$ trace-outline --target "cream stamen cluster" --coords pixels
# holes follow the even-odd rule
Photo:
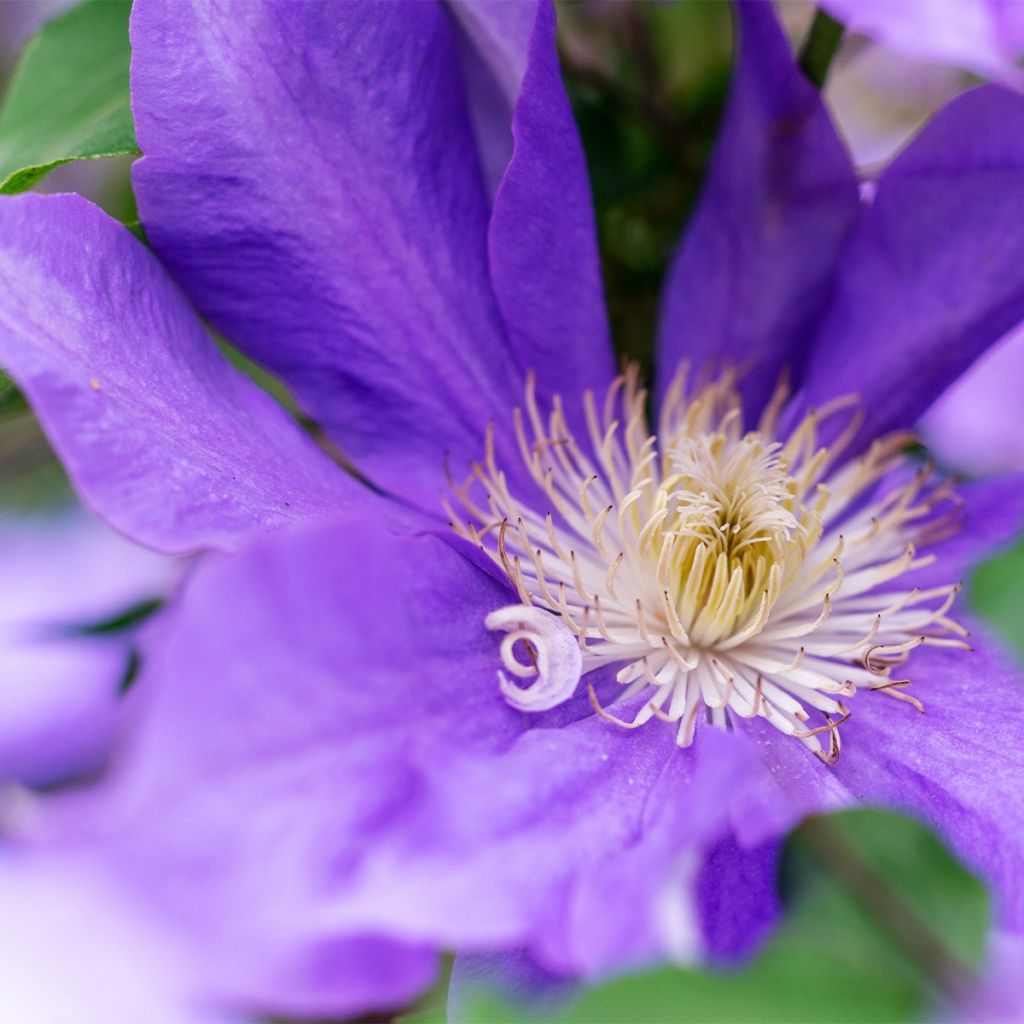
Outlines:
[[[951,527],[952,514],[934,515],[935,506],[951,497],[949,486],[932,484],[930,467],[910,463],[907,434],[884,436],[854,460],[841,458],[862,423],[855,399],[839,398],[782,431],[788,391],[780,385],[754,430],[746,430],[733,374],[688,393],[686,373],[680,373],[662,404],[657,436],[647,429],[645,394],[631,369],[613,384],[600,408],[591,393],[585,396],[586,439],[573,436],[560,400],[543,416],[530,381],[523,411],[515,412],[515,432],[523,465],[537,487],[512,489],[496,460],[493,429],[488,434],[485,457],[465,484],[454,489],[458,511],[449,506],[455,530],[487,552],[517,589],[520,603],[492,613],[487,625],[508,632],[501,649],[504,668],[518,679],[536,681],[525,689],[500,671],[501,690],[510,704],[537,711],[569,698],[582,676],[602,666],[618,665],[619,701],[646,695],[629,720],[611,713],[588,688],[596,713],[629,729],[656,718],[677,724],[678,744],[690,745],[700,718],[724,727],[737,718],[762,717],[831,764],[840,754],[838,726],[850,716],[845,701],[861,690],[879,691],[923,707],[894,673],[923,643],[965,647],[965,631],[947,615],[960,584],[923,589],[900,582],[905,574],[934,560],[918,551]],[[820,442],[826,422],[837,437],[829,445]]]

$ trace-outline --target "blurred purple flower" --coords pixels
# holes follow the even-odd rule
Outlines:
[[[120,699],[118,689],[127,672],[136,630],[127,629],[106,635],[83,634],[83,627],[96,626],[144,602],[166,593],[177,570],[172,562],[127,542],[79,511],[56,516],[0,519],[0,691],[0,780],[42,785],[95,771],[103,765],[111,746]]]
[[[963,377],[952,385],[924,415],[921,425],[922,434],[929,447],[947,463],[966,473],[981,474],[1024,470],[1024,431],[1021,427],[1020,398],[1024,382],[1024,326],[1016,329],[984,355]]]
[[[193,997],[186,982],[195,973],[188,968],[189,951],[130,901],[130,893],[119,891],[102,870],[52,853],[31,857],[0,847],[0,899],[4,908],[5,925],[0,941],[0,1018],[22,1024],[53,1024],[60,1021],[74,1021],[78,1024],[126,1024],[144,1021],[156,1024],[228,1024],[229,1017]]]
[[[968,74],[956,68],[915,60],[863,39],[859,45],[842,48],[829,73],[823,95],[843,139],[862,176],[875,176],[888,162],[944,104],[974,84]]]
[[[1020,60],[1024,53],[1024,6],[1016,0],[823,0],[822,6],[849,28],[917,59],[960,66],[987,77],[996,78],[1018,86],[1024,83]]]
[[[952,102],[883,174],[869,206],[815,91],[800,77],[768,5],[741,4],[738,67],[716,154],[665,289],[656,398],[675,462],[651,463],[641,396],[614,376],[583,155],[559,74],[550,5],[387,5],[139,3],[133,13],[133,92],[142,159],[135,172],[140,211],[155,250],[208,321],[288,383],[301,405],[388,498],[357,488],[274,404],[225,364],[156,260],[100,213],[73,197],[0,201],[0,360],[19,378],[84,495],[125,532],[162,550],[241,549],[203,562],[148,655],[132,741],[108,786],[50,823],[102,857],[145,906],[192,937],[203,991],[229,1003],[309,1016],[400,1004],[430,981],[438,950],[518,949],[551,974],[595,975],[654,958],[739,955],[771,927],[777,837],[805,813],[864,799],[907,807],[930,819],[995,886],[1002,925],[1023,928],[1020,672],[982,631],[966,656],[944,605],[969,565],[1016,534],[1024,514],[1019,476],[963,488],[963,529],[952,539],[931,532],[939,493],[907,470],[899,441],[873,441],[907,426],[1024,312],[1024,183],[1024,99],[992,86]],[[849,391],[860,397],[838,462],[816,463],[817,440],[840,451],[824,408]],[[909,667],[929,711],[856,689],[903,693],[889,673],[913,647]],[[689,540],[702,530],[707,545],[727,544],[721,572]],[[822,478],[855,502],[844,511],[813,487]],[[770,403],[785,369],[796,392],[784,409]],[[446,492],[461,516],[458,540],[439,511]],[[708,387],[671,387],[684,361]],[[732,566],[729,539],[763,556]],[[668,560],[643,575],[652,536]],[[683,567],[662,604],[669,555]],[[928,542],[934,565],[916,559],[914,542]],[[460,477],[485,452],[474,486]],[[512,418],[526,398],[522,444]],[[705,580],[704,594],[686,596],[687,579]],[[746,366],[734,396],[729,366]],[[687,529],[663,529],[669,509]]]

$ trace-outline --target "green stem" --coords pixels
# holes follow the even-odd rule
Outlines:
[[[799,57],[799,66],[807,78],[819,90],[824,86],[831,63],[837,51],[844,32],[844,26],[819,7],[815,12],[814,18]]]
[[[832,876],[856,903],[947,998],[962,999],[972,990],[976,980],[973,970],[902,896],[876,867],[862,858],[846,837],[843,824],[826,817],[814,817],[804,822],[794,837]]]

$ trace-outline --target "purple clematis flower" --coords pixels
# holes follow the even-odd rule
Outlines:
[[[54,815],[53,842],[102,861],[158,918],[191,935],[198,991],[231,1005],[311,1015],[402,1004],[431,980],[438,949],[513,950],[551,975],[592,976],[667,957],[737,956],[764,934],[776,914],[771,880],[778,837],[805,813],[869,799],[908,807],[932,821],[995,886],[1001,925],[1023,930],[1020,671],[981,630],[967,653],[956,585],[973,563],[1021,529],[1024,494],[1019,476],[962,487],[954,523],[946,514],[950,491],[909,459],[904,431],[974,359],[1024,316],[1024,195],[1024,129],[1024,98],[991,86],[950,104],[886,171],[869,206],[815,91],[801,78],[768,5],[739,4],[740,40],[732,94],[707,182],[666,284],[653,424],[635,371],[614,372],[584,162],[558,70],[551,5],[214,5],[138,1],[133,14],[133,94],[143,160],[135,168],[140,211],[161,264],[103,215],[73,197],[0,202],[0,358],[20,380],[86,499],[129,534],[163,550],[232,549],[203,561],[148,652],[130,742],[106,786]],[[361,489],[211,348],[179,287],[220,331],[278,375],[382,495]]]

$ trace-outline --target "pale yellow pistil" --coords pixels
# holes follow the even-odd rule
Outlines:
[[[520,679],[537,678],[525,690],[498,673],[505,699],[525,710],[542,710],[570,697],[580,677],[604,665],[619,664],[620,699],[647,696],[629,722],[601,707],[592,685],[588,691],[597,714],[633,729],[654,718],[676,723],[679,745],[691,744],[700,717],[723,727],[737,718],[762,717],[831,763],[839,756],[838,725],[851,714],[843,700],[866,688],[921,705],[892,673],[922,643],[964,647],[965,630],[947,616],[960,584],[922,590],[899,580],[932,559],[917,552],[951,527],[952,516],[932,516],[935,505],[951,497],[948,486],[932,486],[927,466],[906,474],[908,435],[882,437],[857,459],[840,461],[862,420],[853,398],[843,398],[808,414],[783,437],[778,426],[788,395],[781,385],[754,430],[746,430],[733,374],[687,395],[686,373],[680,373],[663,402],[657,436],[647,430],[644,394],[632,369],[614,383],[599,411],[592,395],[584,397],[588,438],[574,438],[558,398],[545,420],[529,383],[523,412],[515,410],[514,426],[523,463],[544,496],[544,507],[534,507],[512,493],[497,463],[491,431],[484,461],[455,493],[457,509],[449,508],[456,532],[480,546],[506,573],[521,601],[488,617],[489,627],[509,631],[501,650],[504,668]],[[846,429],[829,446],[818,443],[822,424],[843,415]],[[526,660],[515,657],[518,642],[525,642]]]

